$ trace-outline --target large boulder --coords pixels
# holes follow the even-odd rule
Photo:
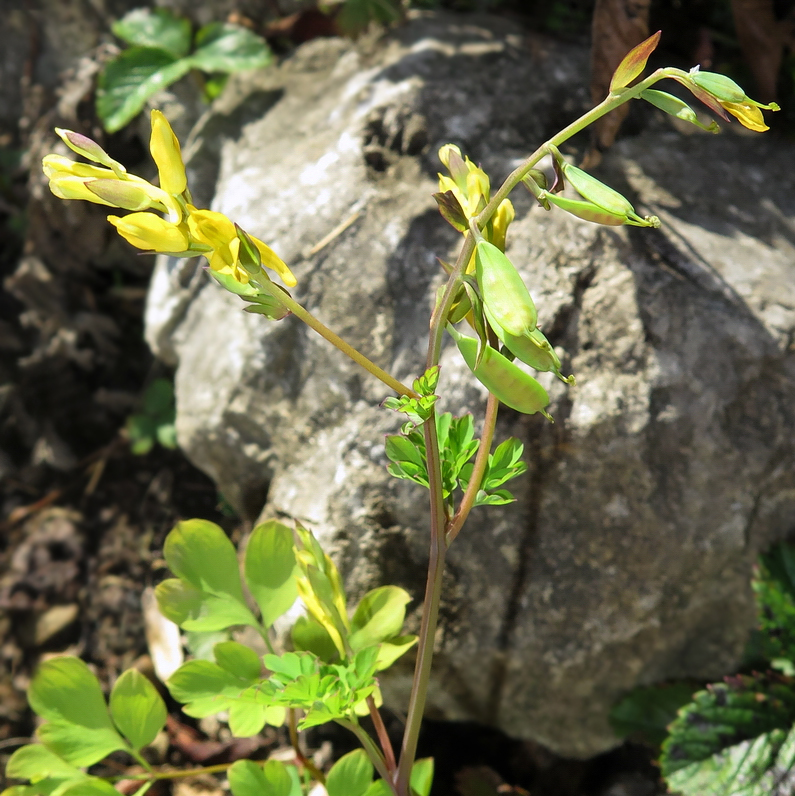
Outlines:
[[[600,174],[664,222],[662,230],[607,229],[535,207],[519,192],[507,250],[536,298],[542,326],[579,382],[572,389],[546,378],[556,423],[501,409],[497,439],[513,434],[525,442],[529,473],[515,483],[518,501],[505,509],[477,509],[450,551],[428,714],[486,722],[570,756],[589,756],[616,744],[606,717],[613,702],[634,686],[675,677],[715,678],[736,666],[755,616],[748,581],[757,551],[792,530],[795,513],[795,371],[791,349],[795,324],[795,192],[780,170],[790,160],[786,145],[766,137],[686,135],[651,113],[643,133],[623,141],[606,155]],[[237,79],[195,131],[188,150],[196,195],[272,244],[297,273],[296,299],[373,360],[405,381],[422,371],[433,293],[443,277],[436,257],[451,258],[461,238],[439,218],[433,200],[437,146],[452,140],[498,180],[544,140],[585,108],[586,50],[528,37],[508,22],[488,17],[418,15],[403,29],[375,41],[311,41],[278,68]],[[383,439],[400,421],[378,405],[389,392],[293,317],[277,323],[242,312],[240,301],[211,283],[195,263],[160,258],[149,295],[147,337],[158,356],[175,365],[179,443],[242,513],[297,516],[334,552],[352,595],[382,583],[402,584],[416,598],[410,622],[417,623],[428,553],[427,492],[386,475]],[[451,345],[442,356],[441,408],[483,416],[484,394]],[[407,663],[385,680],[387,701],[404,708],[411,676]]]

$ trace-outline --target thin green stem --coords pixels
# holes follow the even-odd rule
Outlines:
[[[297,714],[295,708],[288,708],[287,713],[289,738],[297,759],[304,768],[321,784],[325,784],[325,776],[314,764],[311,760],[304,755],[301,749],[297,726]]]
[[[499,400],[490,392],[487,403],[480,443],[469,482],[458,509],[447,529],[446,537],[448,547],[459,533],[474,505],[488,461],[493,439],[499,405]]]
[[[410,796],[410,775],[416,755],[417,744],[427,696],[439,609],[446,551],[445,530],[446,517],[443,494],[439,446],[436,428],[436,417],[434,412],[424,425],[430,492],[431,514],[431,532],[428,574],[417,651],[417,657],[396,779],[398,796]]]
[[[355,735],[368,755],[379,774],[389,786],[392,792],[397,796],[399,793],[392,778],[392,774],[388,769],[385,759],[377,745],[365,730],[356,722],[345,719],[335,719],[336,722],[350,731]]]
[[[393,377],[336,334],[296,301],[270,283],[257,283],[260,288],[267,292],[290,310],[293,314],[368,372],[380,380],[400,395],[404,395],[414,398],[419,398],[418,394],[412,389]]]

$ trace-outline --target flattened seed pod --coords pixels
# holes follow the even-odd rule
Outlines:
[[[509,334],[519,335],[530,331],[537,326],[537,312],[533,301],[519,273],[504,253],[492,243],[482,240],[477,243],[475,254],[476,275],[484,303],[496,323]]]
[[[467,365],[479,381],[497,398],[503,403],[519,412],[527,414],[541,413],[554,423],[553,418],[544,410],[549,403],[548,393],[540,383],[494,349],[486,346],[479,365],[477,364],[478,340],[461,334],[449,324],[446,328],[455,341]]]

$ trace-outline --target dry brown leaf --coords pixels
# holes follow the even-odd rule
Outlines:
[[[599,103],[607,96],[613,73],[627,53],[649,36],[649,13],[651,0],[597,0],[594,11],[592,27],[591,90],[593,103]],[[593,165],[598,159],[598,152],[605,150],[613,143],[619,128],[629,109],[629,105],[625,104],[601,119],[592,126],[592,149],[587,157]]]
[[[760,100],[767,103],[776,99],[776,85],[783,57],[785,43],[789,33],[789,24],[787,20],[776,20],[773,0],[732,0],[732,10],[736,32],[745,60],[753,74]]]

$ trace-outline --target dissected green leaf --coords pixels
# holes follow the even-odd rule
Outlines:
[[[191,27],[188,19],[175,17],[169,10],[161,8],[155,9],[139,8],[131,11],[112,25],[112,30],[115,35],[131,45],[163,49],[175,58],[181,58],[188,53],[191,37]]]
[[[190,70],[192,64],[186,59],[176,59],[164,50],[150,47],[131,47],[106,64],[99,77],[96,104],[97,113],[108,132],[116,132],[132,120],[142,109],[152,95],[175,82]]]
[[[52,796],[118,796],[119,792],[106,780],[95,777],[86,777],[86,778],[65,784],[64,786],[56,791]]]
[[[399,634],[402,628],[405,617],[405,607],[412,599],[405,590],[395,586],[383,586],[370,591],[360,601],[351,620],[351,634],[349,638],[350,648],[355,651],[378,644]]]
[[[688,703],[698,685],[684,682],[662,685],[636,688],[613,707],[610,713],[610,722],[613,729],[619,737],[647,743],[654,746],[660,745],[666,738],[668,725],[675,719],[678,709]]]
[[[662,747],[661,770],[670,788],[689,796],[777,796],[791,793],[791,781],[785,791],[778,790],[795,761],[795,737],[790,737],[795,715],[795,691],[792,680],[775,674],[749,676],[739,675],[695,694],[692,702],[680,710]]]
[[[276,521],[270,521],[255,528],[248,542],[245,559],[245,577],[247,585],[258,605],[262,614],[262,623],[267,627],[290,608],[297,597],[296,577],[299,571],[295,556],[293,534],[290,528]]]
[[[162,614],[185,630],[200,632],[208,632],[219,631],[237,625],[246,625],[257,626],[258,622],[246,605],[234,598],[207,594],[177,579],[167,579],[156,586],[155,593],[159,608]]]
[[[268,65],[273,57],[265,40],[243,27],[227,23],[210,23],[199,30],[196,37],[196,48],[193,54],[187,59],[192,67],[208,72],[234,72],[260,68]]]
[[[374,768],[366,753],[363,749],[358,749],[341,757],[332,767],[328,774],[326,781],[326,789],[329,796],[364,796],[373,779]]]
[[[110,710],[115,725],[129,741],[134,749],[139,750],[153,741],[165,724],[167,716],[167,710],[163,700],[152,683],[145,676],[135,669],[129,669],[120,676],[113,687],[110,698]]]
[[[229,728],[234,737],[250,737],[258,734],[265,725],[267,707],[263,705],[236,701],[229,706],[228,720]]]
[[[197,700],[215,698],[219,700],[226,698],[235,698],[240,697],[241,693],[257,682],[255,679],[239,677],[215,664],[208,661],[194,661],[185,662],[169,679],[167,685],[172,696],[179,702],[186,703]]]

